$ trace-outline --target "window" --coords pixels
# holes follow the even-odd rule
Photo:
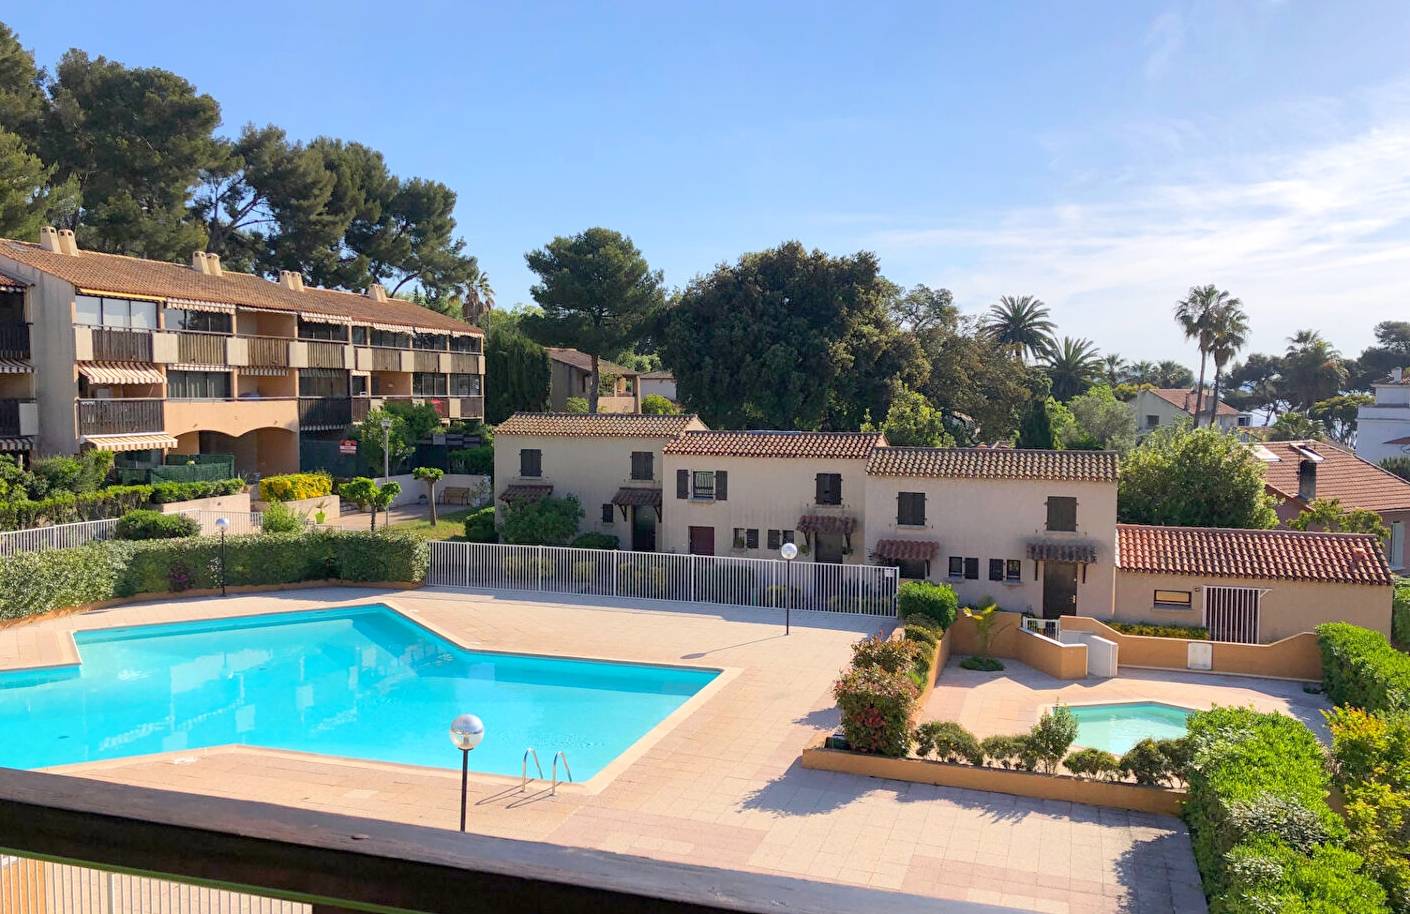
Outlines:
[[[960,556],[951,556],[949,558],[948,577],[956,579],[964,577],[964,558]]]
[[[902,579],[922,580],[928,577],[928,563],[924,560],[913,560],[906,559],[895,562]]]
[[[165,328],[172,330],[229,334],[233,332],[233,315],[228,313],[200,311],[168,307],[165,311]]]
[[[337,369],[300,369],[298,373],[298,391],[300,397],[346,397],[349,389],[348,372]]]
[[[794,530],[787,530],[771,529],[767,531],[767,547],[769,550],[776,551],[785,543],[794,543]]]
[[[1077,508],[1077,499],[1073,497],[1066,497],[1050,496],[1047,501],[1047,515],[1046,530],[1051,531],[1063,531],[1072,532],[1077,530],[1076,512]]]
[[[1145,417],[1145,426],[1147,429],[1156,428],[1159,424],[1159,416],[1154,414],[1147,414]]]
[[[477,374],[451,374],[450,379],[450,392],[452,396],[467,397],[480,396],[482,391],[482,376]]]
[[[1004,581],[1004,559],[991,559],[988,564],[989,572],[989,580],[994,581]]]
[[[1156,607],[1172,609],[1192,609],[1192,592],[1186,591],[1158,590],[1154,590],[1154,603]]]
[[[816,490],[815,503],[819,505],[842,505],[842,479],[840,474],[834,473],[818,473],[816,477]]]
[[[909,526],[923,526],[925,522],[925,493],[901,492],[898,496],[898,503],[897,524]]]
[[[1251,417],[1244,415],[1237,416],[1236,424],[1240,427],[1249,427]]]
[[[479,353],[481,350],[481,338],[473,336],[455,336],[451,338],[450,346],[451,352],[470,353]]]
[[[448,349],[449,340],[448,336],[442,334],[416,333],[413,340],[413,348],[423,350],[444,351]]]
[[[1009,583],[1017,583],[1021,581],[1022,575],[1022,565],[1021,560],[1015,559],[1006,560],[1005,580]]]
[[[367,396],[368,392],[368,377],[365,375],[353,375],[350,380],[351,384],[351,394],[356,397]]]
[[[601,507],[601,520],[603,524],[610,525],[614,523],[614,506],[610,503],[604,503]]]
[[[541,478],[542,472],[541,460],[542,456],[540,449],[520,449],[520,477]]]
[[[351,341],[356,345],[364,346],[368,344],[369,334],[369,328],[365,326],[353,326],[351,329]]]
[[[715,496],[715,473],[711,471],[694,471],[692,481],[692,498],[702,500],[713,500]]]
[[[179,371],[169,371],[167,375],[167,397],[174,399],[227,399],[231,397],[231,376],[229,372]]]
[[[412,378],[412,390],[413,396],[426,397],[442,397],[447,395],[448,391],[447,376],[443,374],[424,372],[415,372]]]
[[[411,348],[411,340],[409,334],[380,330],[374,328],[371,334],[372,346],[405,349]]]
[[[104,297],[77,295],[75,299],[75,323],[82,325],[143,329],[155,329],[157,325],[157,303],[153,302]]]
[[[750,549],[759,549],[759,530],[756,528],[749,528],[746,534],[746,547]]]
[[[1390,523],[1391,534],[1388,547],[1388,562],[1391,568],[1398,570],[1404,567],[1405,537],[1405,526],[1403,521],[1394,521]]]
[[[652,480],[654,476],[654,452],[631,452],[631,480]]]
[[[742,550],[746,548],[746,534],[747,532],[745,528],[734,528],[733,533],[733,548],[737,550]]]
[[[349,329],[348,325],[304,320],[301,317],[298,321],[297,337],[302,340],[336,341],[345,342],[349,339]]]
[[[968,580],[979,580],[979,559],[976,557],[966,557],[964,560],[964,578]]]

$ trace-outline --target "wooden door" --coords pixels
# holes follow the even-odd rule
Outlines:
[[[1077,607],[1077,563],[1045,560],[1043,576],[1043,616],[1048,619],[1057,618],[1063,615],[1075,615]]]
[[[714,537],[715,531],[713,527],[697,526],[690,526],[689,531],[689,550],[691,554],[712,556],[715,554]]]

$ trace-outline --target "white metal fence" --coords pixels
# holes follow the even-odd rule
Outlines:
[[[558,547],[523,546],[433,541],[427,583],[436,585],[623,597],[730,605],[802,609],[884,616],[896,616],[897,570],[891,567],[794,561],[753,559]]]
[[[72,865],[20,857],[0,856],[0,912],[7,914],[310,914],[311,905],[154,878],[124,875]]]
[[[105,519],[4,532],[0,532],[0,556],[11,555],[23,552],[70,548],[113,538],[118,519]],[[263,532],[263,514],[256,512],[226,512],[196,509],[178,512],[192,517],[200,523],[202,536],[218,534],[217,520],[224,517],[228,522],[227,535],[248,535]],[[312,522],[308,518],[304,518],[305,526]]]

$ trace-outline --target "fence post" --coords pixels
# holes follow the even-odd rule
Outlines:
[[[688,592],[689,602],[695,603],[695,597],[696,587],[695,585],[697,564],[700,557],[693,554],[689,556],[688,571]]]
[[[543,591],[543,546],[537,546],[537,559],[536,563],[538,580],[538,590]]]

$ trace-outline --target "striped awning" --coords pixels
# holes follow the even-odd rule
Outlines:
[[[166,302],[167,306],[185,310],[224,313],[234,313],[236,305],[230,304],[180,298],[167,298]]]
[[[516,501],[535,501],[551,495],[553,489],[553,485],[520,484],[522,485],[508,485],[499,498],[508,503],[512,503]]]
[[[242,375],[251,376],[263,376],[270,377],[287,376],[289,369],[288,367],[268,366],[243,366],[238,369]]]
[[[632,487],[621,487],[613,497],[612,504],[619,506],[645,506],[660,507],[662,503],[662,491],[658,488]]]
[[[159,303],[165,301],[164,297],[150,295],[80,287],[76,290],[82,294],[90,296],[155,302]]]
[[[309,323],[321,323],[330,324],[347,325],[351,323],[351,318],[347,316],[320,313],[305,311],[300,311],[299,318],[303,321]]]
[[[799,532],[850,535],[855,528],[856,520],[852,515],[803,515],[797,523],[796,528]]]
[[[11,436],[9,437],[0,437],[0,452],[28,451],[32,449],[33,441],[32,436]]]
[[[27,288],[29,284],[17,278],[4,273],[0,271],[0,292],[23,292]]]
[[[373,322],[371,326],[376,329],[388,332],[411,334],[415,332],[410,326],[386,324],[377,322]]]
[[[212,363],[173,363],[166,366],[168,371],[216,372],[214,371],[229,372],[230,366],[222,364]]]
[[[347,369],[324,368],[299,368],[300,376],[307,378],[345,378],[349,373]]]
[[[0,374],[14,374],[33,373],[33,368],[32,364],[29,360],[15,359],[0,359]]]
[[[1085,563],[1095,563],[1097,556],[1097,549],[1095,543],[1080,541],[1044,539],[1030,541],[1026,545],[1027,557],[1034,560]]]
[[[79,362],[78,371],[93,384],[161,384],[164,380],[162,373],[153,365],[145,363],[107,362]]]
[[[114,435],[84,435],[81,442],[98,450],[111,451],[129,451],[174,448],[178,443],[174,437],[161,433]]]
[[[916,540],[884,539],[877,542],[874,552],[876,558],[894,560],[931,560],[938,550],[939,542],[932,540]]]

